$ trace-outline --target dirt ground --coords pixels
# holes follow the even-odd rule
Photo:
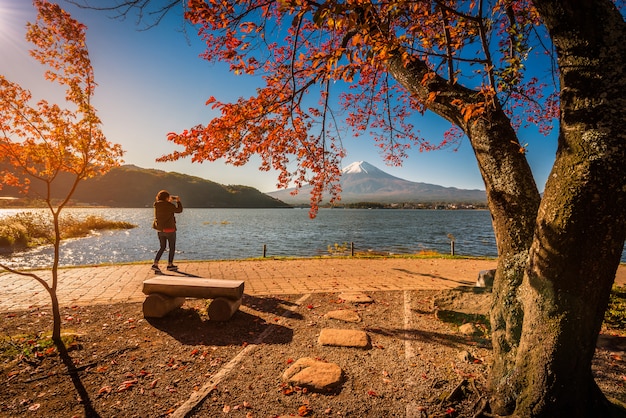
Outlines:
[[[152,417],[185,416],[200,417],[266,417],[289,416],[340,417],[473,417],[483,396],[491,351],[486,314],[490,293],[466,289],[442,291],[394,291],[369,293],[372,303],[350,303],[335,293],[257,297],[245,296],[240,310],[227,322],[208,321],[205,301],[192,299],[163,319],[144,319],[140,303],[71,307],[64,308],[62,329],[67,339],[68,355],[61,355],[42,336],[51,330],[51,314],[46,308],[2,314],[0,328],[4,357],[0,358],[0,416],[59,417]],[[626,338],[603,334],[594,361],[594,372],[599,385],[607,395],[626,402]],[[282,373],[293,363],[304,356],[338,364],[343,371],[342,384],[337,388],[319,393],[304,387],[291,386],[282,380]],[[322,328],[363,329],[370,337],[370,346],[365,349],[321,346],[316,341]],[[324,318],[327,311],[346,309],[356,311],[363,320],[353,323]],[[475,333],[470,336],[461,333],[458,326],[464,323],[475,324]]]

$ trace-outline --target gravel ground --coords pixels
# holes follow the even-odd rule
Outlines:
[[[448,291],[394,291],[369,293],[372,303],[349,303],[336,293],[324,293],[255,297],[246,295],[239,311],[227,322],[208,321],[205,301],[192,300],[163,319],[144,319],[138,303],[65,308],[62,312],[64,333],[69,335],[67,356],[59,355],[41,336],[51,328],[50,316],[46,308],[3,314],[0,334],[3,338],[0,362],[0,416],[58,417],[89,416],[114,417],[180,416],[207,417],[267,417],[290,416],[333,417],[473,417],[484,388],[491,352],[486,316],[489,294],[468,290]],[[291,385],[282,380],[283,371],[304,356],[336,364],[344,371],[341,386],[319,392]],[[608,394],[626,402],[624,350],[623,339],[607,337],[605,346],[598,349],[594,366],[599,385]],[[365,348],[320,346],[316,340],[324,327],[366,331],[371,344]],[[359,314],[361,321],[354,323],[324,318],[326,312],[347,308]],[[468,336],[458,330],[462,323],[475,324],[475,334]],[[67,358],[72,362],[73,373],[68,373]]]

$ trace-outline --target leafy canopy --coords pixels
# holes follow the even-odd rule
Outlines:
[[[118,163],[123,153],[120,146],[107,142],[100,128],[101,123],[91,102],[96,84],[85,41],[86,27],[74,19],[57,5],[43,0],[35,0],[34,4],[38,11],[37,23],[28,23],[26,38],[35,46],[29,53],[46,68],[45,78],[65,87],[65,98],[70,108],[65,108],[42,99],[33,105],[31,92],[0,75],[0,162],[2,184],[22,186],[26,188],[32,180],[44,181],[50,186],[59,173],[70,173],[79,181],[107,171]]]
[[[199,31],[207,46],[203,56],[206,60],[226,62],[236,75],[261,75],[264,84],[251,97],[241,98],[235,103],[225,103],[212,96],[205,102],[221,112],[221,116],[177,134],[171,133],[167,139],[185,148],[162,157],[162,161],[191,157],[192,161],[216,160],[222,158],[235,165],[245,164],[253,153],[262,158],[261,170],[279,170],[279,187],[286,187],[293,181],[299,187],[308,183],[313,184],[312,202],[315,207],[327,187],[334,200],[339,190],[337,183],[341,159],[345,154],[341,141],[343,126],[351,126],[354,136],[369,132],[390,163],[400,164],[410,147],[431,150],[459,140],[469,120],[481,116],[487,106],[502,106],[517,128],[531,123],[547,133],[558,110],[553,80],[541,81],[538,74],[529,74],[525,65],[535,48],[545,54],[547,40],[540,30],[538,15],[530,0],[414,1],[394,1],[376,2],[357,0],[316,2],[307,0],[245,1],[190,0],[187,6],[186,17]],[[413,116],[435,108],[442,101],[448,101],[461,118],[447,117],[459,128],[451,129],[441,142],[424,139],[415,125]],[[417,81],[397,79],[390,75],[389,66],[395,59],[407,67],[418,61],[428,67]],[[473,93],[470,97],[446,98],[450,86],[462,86]],[[427,87],[423,90],[406,88],[412,83]]]

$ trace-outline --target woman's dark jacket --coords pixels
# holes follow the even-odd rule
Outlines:
[[[182,204],[179,200],[177,205],[167,201],[158,200],[154,204],[155,219],[157,224],[157,230],[162,231],[165,229],[176,229],[176,222],[174,214],[176,213],[180,213],[184,210]]]

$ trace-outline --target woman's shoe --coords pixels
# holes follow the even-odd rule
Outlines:
[[[176,271],[178,270],[178,266],[174,265],[168,265],[167,268],[168,271]]]

